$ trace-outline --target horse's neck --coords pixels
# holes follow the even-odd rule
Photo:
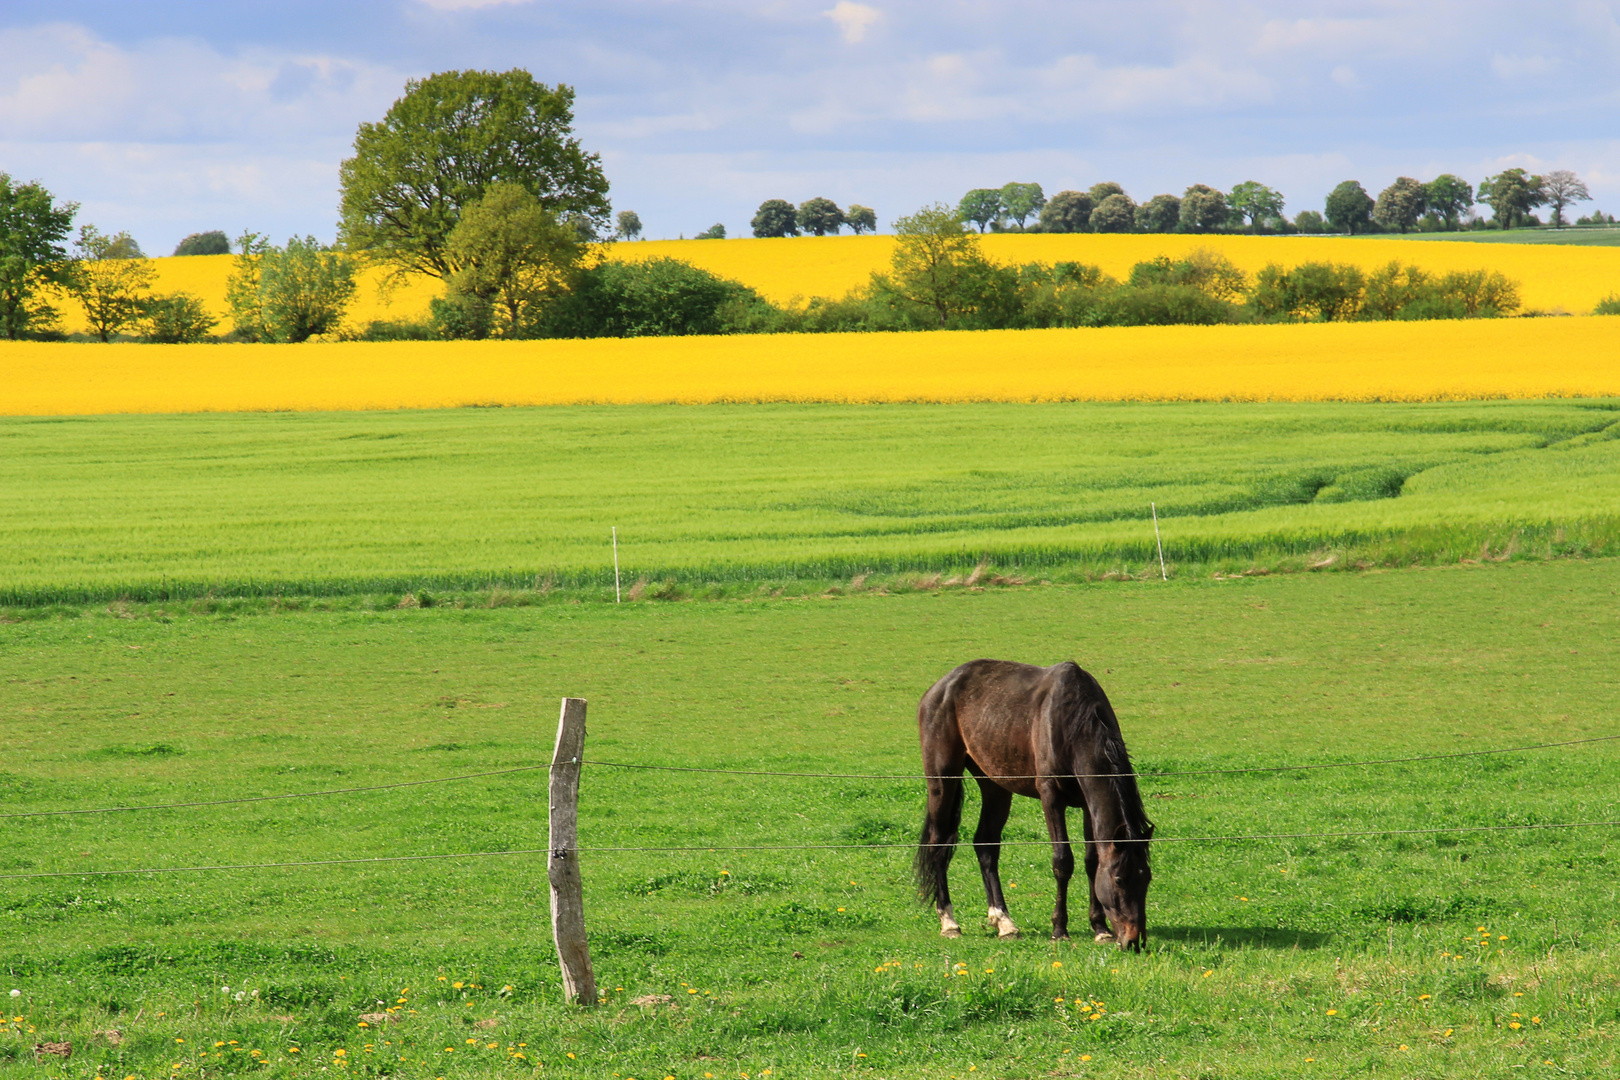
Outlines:
[[[1081,781],[1082,788],[1094,838],[1106,841],[1128,839],[1133,831],[1126,815],[1127,794],[1120,789],[1121,780],[1114,778],[1091,777]]]

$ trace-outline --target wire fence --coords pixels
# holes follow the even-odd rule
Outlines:
[[[1135,772],[984,776],[990,780],[1138,778],[1142,779],[1293,772],[1431,762],[1589,745],[1620,740],[1620,734],[1489,749],[1349,761],[1212,769]],[[548,847],[472,852],[358,857],[316,860],[0,874],[0,880],[30,880],[304,868],[511,857],[554,854]],[[479,779],[552,769],[555,765],[548,763],[394,783],[212,800],[4,813],[0,819],[13,819],[104,814],[150,810],[201,808],[375,792]],[[1222,843],[1562,830],[1620,827],[1620,819],[1612,820],[1308,832],[1155,837],[1151,843]],[[782,843],[735,845],[586,845],[558,852],[565,855],[648,854],[685,854],[769,851],[826,851],[915,849],[920,846],[955,847],[958,843],[940,844],[847,842],[843,843]],[[897,780],[962,779],[916,773],[847,773],[733,769],[585,760],[577,764],[601,768],[693,774],[839,780]],[[1000,840],[997,847],[1052,846],[1052,840]],[[1068,842],[1078,845],[1109,842],[1076,838]]]
[[[1096,779],[1134,777],[1142,779],[1312,771],[1426,762],[1544,750],[1620,740],[1620,734],[1562,741],[1450,753],[1332,762],[1217,769],[1136,771],[1131,773],[1096,773],[1008,775],[983,775],[991,781],[1041,779]],[[213,800],[0,813],[0,820],[210,807],[364,793],[439,784],[551,769],[548,763],[411,781]],[[628,770],[720,775],[815,779],[922,781],[933,779],[961,779],[945,775],[933,776],[922,773],[845,773],[754,770],[616,762],[583,759],[580,765]]]
[[[217,864],[190,866],[0,874],[0,880],[94,877],[217,871],[232,871],[468,859],[555,854],[549,847],[475,852],[368,857],[241,864]],[[1150,843],[1225,843],[1288,840],[1308,840],[1519,831],[1544,831],[1620,827],[1620,819],[1594,821],[1438,827],[1404,829],[1155,837]],[[912,850],[919,848],[955,848],[959,842],[929,844],[911,843],[848,843],[832,844],[792,844],[636,846],[607,845],[559,849],[557,853],[572,856],[617,853],[661,853],[686,854],[773,851]],[[1051,847],[1052,840],[997,840],[994,847]],[[1074,845],[1103,844],[1113,841],[1072,838],[1067,843]],[[959,841],[971,847],[972,841]]]

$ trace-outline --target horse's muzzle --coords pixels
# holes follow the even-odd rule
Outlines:
[[[1123,951],[1140,952],[1145,939],[1145,928],[1139,924],[1131,924],[1116,920],[1114,927],[1115,938],[1119,948]]]

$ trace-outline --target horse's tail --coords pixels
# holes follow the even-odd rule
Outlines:
[[[964,798],[963,786],[960,777],[965,761],[956,714],[956,688],[972,667],[963,664],[943,677],[926,692],[917,706],[922,759],[929,793],[923,826],[913,865],[919,898],[941,911],[949,902],[948,869],[957,843]]]
[[[919,900],[937,909],[941,907],[947,895],[946,884],[949,864],[954,854],[963,807],[964,794],[962,785],[956,784],[948,788],[946,798],[935,815],[926,814],[914,862],[914,870]]]

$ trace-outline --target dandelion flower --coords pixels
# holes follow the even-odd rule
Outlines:
[[[1539,1025],[1541,1022],[1541,1017],[1531,1017],[1531,1023]]]
[[[1213,973],[1212,969],[1204,971],[1202,977],[1206,978],[1211,977]]]
[[[1432,996],[1429,994],[1423,994],[1418,996],[1418,1000],[1422,1001],[1425,1000],[1429,1000]]]
[[[1092,1060],[1091,1055],[1081,1055],[1080,1058],[1081,1061],[1088,1061]]]
[[[1521,1023],[1517,1021],[1513,1021],[1508,1024],[1510,1029],[1516,1030],[1521,1028]]]
[[[1334,1016],[1338,1014],[1338,1009],[1330,1009],[1326,1011],[1326,1015],[1330,1016]]]

